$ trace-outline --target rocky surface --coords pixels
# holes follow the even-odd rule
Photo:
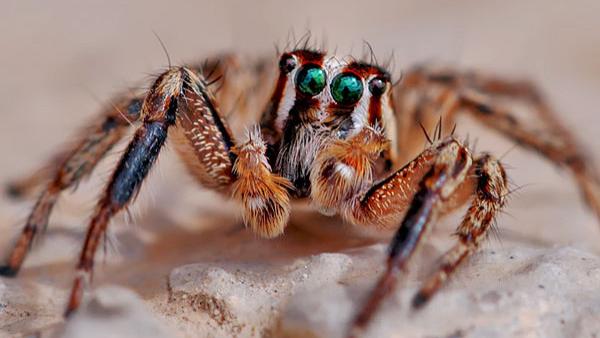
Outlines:
[[[342,281],[352,264],[352,258],[346,254],[330,254],[321,254],[297,260],[288,265],[278,266],[250,266],[246,264],[194,264],[181,267],[173,271],[169,278],[171,296],[167,308],[169,317],[189,316],[190,311],[196,312],[195,321],[186,331],[191,336],[208,328],[219,332],[219,336],[225,337],[234,335],[247,336],[273,336],[277,331],[283,312],[292,296],[300,292],[313,293],[328,285],[336,285]]]
[[[455,281],[445,289],[423,310],[415,313],[410,311],[408,304],[418,285],[418,278],[409,278],[403,288],[387,301],[383,310],[366,333],[365,337],[590,337],[600,334],[600,297],[598,286],[600,275],[600,258],[572,248],[561,248],[548,251],[542,250],[512,248],[508,250],[488,250],[476,256],[460,273]],[[383,246],[377,245],[346,253],[318,254],[279,268],[253,267],[224,264],[193,264],[176,269],[170,274],[171,297],[168,303],[166,315],[170,322],[177,322],[189,338],[200,332],[220,336],[344,337],[349,321],[368,292],[378,270],[373,268],[381,263]]]
[[[412,312],[409,305],[418,283],[411,282],[387,302],[383,311],[365,333],[365,337],[594,337],[600,333],[600,296],[598,292],[598,278],[600,274],[600,258],[571,248],[562,248],[549,251],[514,248],[510,250],[487,250],[473,259],[460,273],[456,280],[431,301],[422,311]],[[328,284],[328,287],[308,292],[304,291],[295,293],[283,315],[281,335],[288,337],[343,337],[343,330],[359,302],[365,295],[365,288],[349,286],[345,287]]]
[[[0,282],[0,336],[7,337],[14,337],[19,335],[32,334],[41,331],[51,330],[53,326],[61,321],[60,312],[56,311],[62,304],[62,300],[63,292],[57,288],[43,283],[25,281],[2,278]]]
[[[121,287],[107,286],[95,290],[93,297],[76,313],[68,320],[64,328],[58,329],[54,336],[68,338],[88,337],[93,338],[130,338],[134,337],[157,338],[173,336],[173,333],[166,330],[163,325],[148,308],[141,298],[133,291]]]
[[[2,326],[6,334],[28,331],[50,337],[214,337],[344,337],[348,323],[373,284],[384,256],[384,245],[376,245],[334,253],[322,253],[277,264],[254,264],[227,262],[208,262],[185,265],[173,270],[168,277],[167,294],[143,300],[133,291],[121,287],[107,286],[97,288],[79,312],[64,325],[55,311],[62,305],[55,303],[65,295],[52,288],[38,284],[28,287],[37,294],[34,301],[19,283],[4,280],[1,288]],[[600,334],[600,257],[567,246],[550,250],[512,247],[484,250],[458,271],[457,277],[422,310],[413,313],[408,305],[421,279],[421,273],[410,273],[402,282],[402,286],[386,303],[363,337],[593,337]]]

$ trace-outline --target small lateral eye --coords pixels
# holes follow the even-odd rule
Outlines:
[[[324,70],[319,66],[314,64],[308,64],[301,67],[297,73],[295,80],[296,85],[300,92],[306,95],[310,96],[314,96],[318,94],[322,91],[326,84],[326,74]]]
[[[294,70],[297,65],[297,63],[295,59],[292,55],[285,55],[280,59],[279,63],[279,67],[281,72],[286,74],[289,73]]]
[[[375,96],[380,96],[385,92],[387,84],[385,80],[384,79],[380,77],[375,77],[377,78],[374,78],[370,81],[368,86],[371,93]]]
[[[331,86],[331,91],[333,99],[338,103],[344,105],[350,105],[355,103],[359,101],[362,95],[363,91],[363,83],[361,79],[356,75],[352,73],[341,73],[336,76],[333,80]]]

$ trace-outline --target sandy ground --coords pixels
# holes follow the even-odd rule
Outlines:
[[[275,1],[209,3],[177,1],[164,2],[152,1],[58,1],[54,2],[6,1],[0,14],[0,113],[3,119],[0,137],[0,181],[5,182],[30,170],[62,145],[80,124],[92,117],[106,98],[163,68],[168,63],[152,31],[156,32],[165,43],[174,62],[194,61],[219,51],[232,50],[253,54],[272,53],[274,43],[284,44],[291,29],[302,34],[307,28],[343,53],[362,50],[363,39],[370,42],[381,59],[394,53],[396,72],[417,61],[430,60],[536,80],[547,93],[566,125],[574,129],[593,158],[600,158],[598,95],[600,85],[600,39],[597,15],[600,5],[597,1],[548,2],[540,1],[450,1],[371,1],[366,9],[364,2],[333,1],[322,4],[318,1],[283,3]],[[340,240],[292,229],[282,238],[272,241],[260,240],[240,229],[240,222],[232,212],[236,207],[192,186],[172,154],[165,154],[133,209],[131,223],[121,218],[112,225],[118,240],[115,250],[110,250],[106,266],[98,265],[95,285],[109,283],[129,286],[147,301],[166,296],[165,278],[176,266],[211,261],[255,263],[290,260],[323,252],[334,252],[367,243],[354,237]],[[524,187],[511,199],[507,216],[501,216],[499,238],[492,238],[486,249],[506,252],[515,247],[553,250],[567,245],[595,257],[600,254],[600,231],[596,220],[583,207],[569,177],[529,153],[516,149],[505,156],[513,182]],[[29,299],[21,302],[31,307],[30,316],[16,320],[4,310],[1,329],[9,336],[58,324],[65,288],[72,276],[72,268],[93,203],[121,150],[117,148],[78,192],[63,199],[52,219],[47,238],[28,260],[21,278],[8,282],[10,287],[49,287],[50,302],[41,305]],[[3,197],[0,207],[0,248],[6,247],[28,213],[31,203],[15,203]],[[479,139],[478,149],[502,154],[513,145],[469,121],[462,121],[457,132]],[[433,248],[445,247],[456,218],[443,221],[432,237]]]

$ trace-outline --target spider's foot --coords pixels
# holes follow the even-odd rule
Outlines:
[[[9,198],[16,199],[22,198],[24,195],[24,191],[18,185],[11,183],[10,183],[5,186],[5,193]]]
[[[15,277],[19,271],[19,268],[16,268],[9,265],[2,265],[4,266],[0,266],[0,276],[5,277]]]
[[[581,175],[578,179],[579,184],[581,193],[583,199],[586,203],[589,209],[596,217],[598,222],[600,223],[600,183],[596,177],[592,175],[587,176]]]
[[[423,308],[425,304],[426,305],[430,298],[430,295],[427,294],[422,292],[419,292],[413,297],[411,305],[414,311],[415,310],[419,310]]]
[[[68,319],[69,318],[74,314],[75,310],[76,309],[68,308],[67,308],[64,313],[63,315],[65,319]]]

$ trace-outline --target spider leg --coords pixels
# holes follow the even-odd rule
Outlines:
[[[498,210],[503,206],[507,190],[505,173],[499,162],[488,155],[481,156],[474,163],[469,150],[452,137],[436,141],[405,166],[378,183],[372,185],[373,164],[378,154],[388,146],[381,132],[375,128],[367,128],[348,140],[334,141],[319,154],[311,176],[313,200],[326,211],[336,210],[354,224],[372,225],[382,228],[388,228],[402,221],[390,246],[386,270],[377,283],[352,325],[350,336],[355,336],[368,325],[382,302],[396,288],[399,276],[418,247],[427,229],[440,217],[471,199],[472,204],[457,231],[459,242],[444,258],[444,263],[438,272],[434,274],[415,297],[414,307],[423,305],[441,286],[457,266],[475,251],[490,227]]]
[[[136,131],[119,162],[103,194],[98,203],[90,224],[77,266],[77,271],[65,315],[71,314],[79,305],[83,295],[84,283],[91,281],[95,252],[111,218],[130,203],[137,193],[141,185],[157,158],[167,138],[168,132],[175,125],[179,111],[191,110],[192,114],[212,113],[211,106],[198,104],[205,101],[208,97],[202,96],[202,82],[189,80],[191,72],[183,68],[172,68],[159,76],[144,99],[140,115],[142,124]]]
[[[493,76],[487,76],[477,73],[473,73],[465,76],[469,79],[464,81],[470,83],[470,86],[486,94],[511,99],[521,100],[533,107],[533,112],[548,128],[549,132],[564,140],[564,143],[576,147],[577,145],[575,139],[568,130],[559,120],[542,93],[534,84],[528,81],[520,80],[513,81]]]
[[[403,128],[404,142],[400,147],[405,148],[413,147],[416,137],[421,131],[419,125],[421,123],[428,127],[442,115],[444,120],[444,129],[448,131],[455,119],[457,113],[466,113],[488,127],[515,141],[520,145],[536,152],[560,167],[565,167],[572,173],[584,200],[600,220],[600,175],[591,158],[579,144],[574,136],[559,120],[538,89],[528,81],[513,81],[474,72],[469,73],[459,72],[449,69],[436,70],[425,67],[418,67],[407,73],[405,83],[396,90],[395,96],[397,104],[407,117],[400,121],[399,127]],[[514,113],[510,103],[521,103],[530,108],[531,113],[535,119],[534,125]]]
[[[57,170],[65,161],[72,151],[64,151],[56,154],[51,158],[44,165],[27,176],[23,176],[8,183],[5,188],[5,192],[8,197],[16,200],[21,199],[29,198],[35,195],[39,188],[49,181],[52,177],[56,175]]]
[[[491,102],[481,95],[473,91],[464,91],[460,96],[459,111],[466,111],[482,123],[512,139],[521,145],[535,151],[557,165],[568,168],[574,176],[585,202],[592,209],[600,222],[600,177],[590,158],[574,140],[571,134],[555,120],[548,109],[538,114],[542,117],[542,122],[547,122],[548,130],[538,130],[528,127],[508,110]],[[544,104],[540,109],[546,109]]]
[[[477,179],[475,196],[472,202],[456,232],[459,241],[442,258],[442,262],[438,269],[424,284],[414,297],[412,304],[414,308],[419,308],[427,302],[465,259],[475,252],[491,227],[498,212],[504,205],[508,191],[505,172],[500,163],[488,154],[484,154],[476,160],[472,169]]]
[[[133,138],[122,157],[103,195],[99,201],[89,226],[85,241],[77,266],[77,271],[65,315],[69,315],[79,306],[83,293],[84,282],[90,281],[96,249],[107,227],[110,218],[126,206],[132,200],[156,159],[167,137],[168,129],[174,125],[178,106],[178,95],[181,91],[181,85],[173,82],[180,72],[170,71],[160,77],[144,101],[141,114],[143,124],[137,129]]]
[[[428,227],[451,209],[460,205],[473,195],[475,181],[472,177],[472,159],[469,150],[452,137],[435,142],[405,166],[374,185],[371,176],[374,162],[378,154],[389,146],[380,131],[375,128],[366,128],[358,134],[348,140],[335,141],[329,145],[319,154],[311,175],[312,191],[311,196],[316,204],[326,211],[336,210],[352,223],[388,229],[401,222],[390,247],[386,271],[379,281],[368,301],[356,318],[351,334],[355,334],[366,326],[384,298],[393,291],[400,273],[416,249]]]
[[[172,135],[177,149],[188,170],[203,185],[223,193],[233,190],[234,196],[241,198],[245,208],[245,214],[252,229],[263,236],[273,236],[281,232],[289,211],[287,190],[288,182],[270,173],[269,167],[264,156],[264,145],[259,137],[237,147],[227,124],[219,112],[216,101],[204,79],[193,70],[183,67],[170,69],[158,78],[144,99],[141,114],[142,125],[138,129],[116,168],[110,181],[95,210],[77,266],[77,271],[65,315],[69,315],[78,308],[82,299],[85,284],[91,281],[95,252],[111,218],[131,203],[161,151],[168,135]]]
[[[386,270],[377,283],[365,304],[354,320],[350,334],[355,335],[366,327],[384,299],[395,289],[400,274],[417,248],[429,226],[436,221],[444,211],[444,204],[451,199],[453,194],[467,181],[467,174],[471,170],[472,160],[469,151],[456,140],[449,138],[434,146],[435,154],[427,171],[419,180],[414,194],[389,248]],[[356,208],[356,212],[376,218],[378,214],[385,218],[385,213],[392,211],[398,214],[398,209],[390,209],[391,205],[398,203],[397,195],[402,186],[406,184],[406,176],[409,172],[400,171],[383,181],[385,183],[377,185],[362,198],[360,207]]]
[[[13,276],[17,274],[36,235],[47,227],[49,217],[56,202],[62,191],[76,186],[82,179],[90,174],[96,165],[105,155],[123,136],[127,130],[130,122],[138,118],[142,100],[128,97],[120,99],[84,130],[81,134],[79,141],[73,144],[71,148],[55,156],[49,165],[30,176],[12,185],[14,193],[23,194],[49,178],[51,178],[42,192],[28,218],[22,231],[9,255],[6,265],[0,267],[0,275]]]

